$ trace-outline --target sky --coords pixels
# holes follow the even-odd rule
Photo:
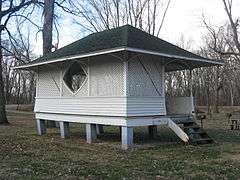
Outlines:
[[[202,22],[203,14],[208,23],[217,28],[222,25],[228,20],[223,6],[222,0],[172,0],[165,20],[164,25],[160,33],[159,37],[165,40],[174,44],[178,44],[182,35],[186,41],[191,41],[191,50],[197,50],[203,43],[203,36],[206,35],[207,31]],[[60,38],[59,47],[64,46],[81,38],[87,34],[85,34],[80,32],[78,27],[72,23],[72,19],[68,18],[62,18],[60,26],[62,27],[59,29],[60,33]],[[34,38],[33,47],[33,52],[39,56],[42,52],[42,43],[41,38]],[[233,17],[240,17],[240,0],[233,0]]]
[[[169,9],[165,24],[159,37],[176,44],[182,34],[186,40],[193,41],[193,49],[199,48],[203,44],[202,38],[207,32],[207,31],[203,24],[203,14],[208,23],[209,23],[216,28],[224,24],[228,20],[223,5],[222,0],[174,0]],[[233,17],[240,17],[240,0],[233,0]]]

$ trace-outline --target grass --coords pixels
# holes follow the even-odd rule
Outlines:
[[[85,131],[83,126],[78,124],[71,124],[71,135],[70,139],[62,140],[57,129],[48,129],[48,133],[43,136],[36,135],[34,117],[29,113],[24,113],[10,112],[8,117],[10,121],[11,125],[7,126],[0,126],[0,179],[239,179],[240,175],[240,131],[230,131],[226,120],[224,114],[217,114],[205,121],[204,126],[210,136],[214,138],[217,143],[211,145],[197,146],[185,145],[179,141],[177,137],[166,128],[160,128],[157,140],[149,140],[143,128],[135,128],[135,140],[137,147],[128,151],[122,151],[120,148],[120,137],[118,128],[110,127],[105,128],[105,133],[98,138],[97,142],[90,145],[85,142]]]

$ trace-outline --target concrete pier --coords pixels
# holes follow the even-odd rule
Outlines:
[[[64,139],[69,138],[69,122],[59,122],[59,125],[61,137],[62,138]]]
[[[36,119],[37,129],[37,133],[40,135],[46,134],[46,129],[45,120],[40,119]]]
[[[122,125],[121,132],[122,136],[121,134],[122,140],[121,138],[122,144],[122,149],[126,150],[127,149],[131,147],[132,145],[133,147],[133,127],[129,127],[123,126]]]
[[[86,124],[86,139],[88,144],[89,142],[89,144],[93,142],[97,137],[97,135],[96,124]]]

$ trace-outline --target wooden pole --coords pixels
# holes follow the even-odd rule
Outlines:
[[[193,97],[193,82],[192,73],[192,69],[188,70],[190,71],[190,83],[189,81],[190,85],[190,97]]]
[[[192,69],[189,69],[190,73],[190,83],[189,81],[190,85],[190,95],[192,103],[192,110],[191,114],[195,116],[196,115],[195,112],[195,106],[193,94],[193,82]]]

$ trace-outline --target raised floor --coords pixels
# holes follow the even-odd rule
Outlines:
[[[58,122],[60,130],[60,134],[62,138],[69,138],[69,132],[70,134],[69,125],[70,122],[74,122],[81,123],[86,125],[86,139],[87,143],[93,143],[96,139],[98,134],[104,133],[103,126],[110,125],[115,126],[119,126],[121,134],[122,149],[127,149],[133,146],[133,131],[134,127],[143,126],[148,127],[148,132],[150,137],[154,138],[154,137],[157,132],[157,125],[163,125],[167,126],[174,131],[177,136],[185,142],[187,142],[189,139],[182,129],[177,125],[185,122],[193,122],[193,119],[191,115],[179,115],[155,116],[130,117],[126,118],[122,117],[102,117],[96,116],[92,117],[86,116],[87,117],[81,116],[82,117],[77,116],[73,116],[61,115],[52,114],[52,116],[36,113],[37,128],[38,134],[41,135],[45,134],[47,132],[46,129],[45,121],[50,120]],[[69,121],[61,121],[64,119]]]

